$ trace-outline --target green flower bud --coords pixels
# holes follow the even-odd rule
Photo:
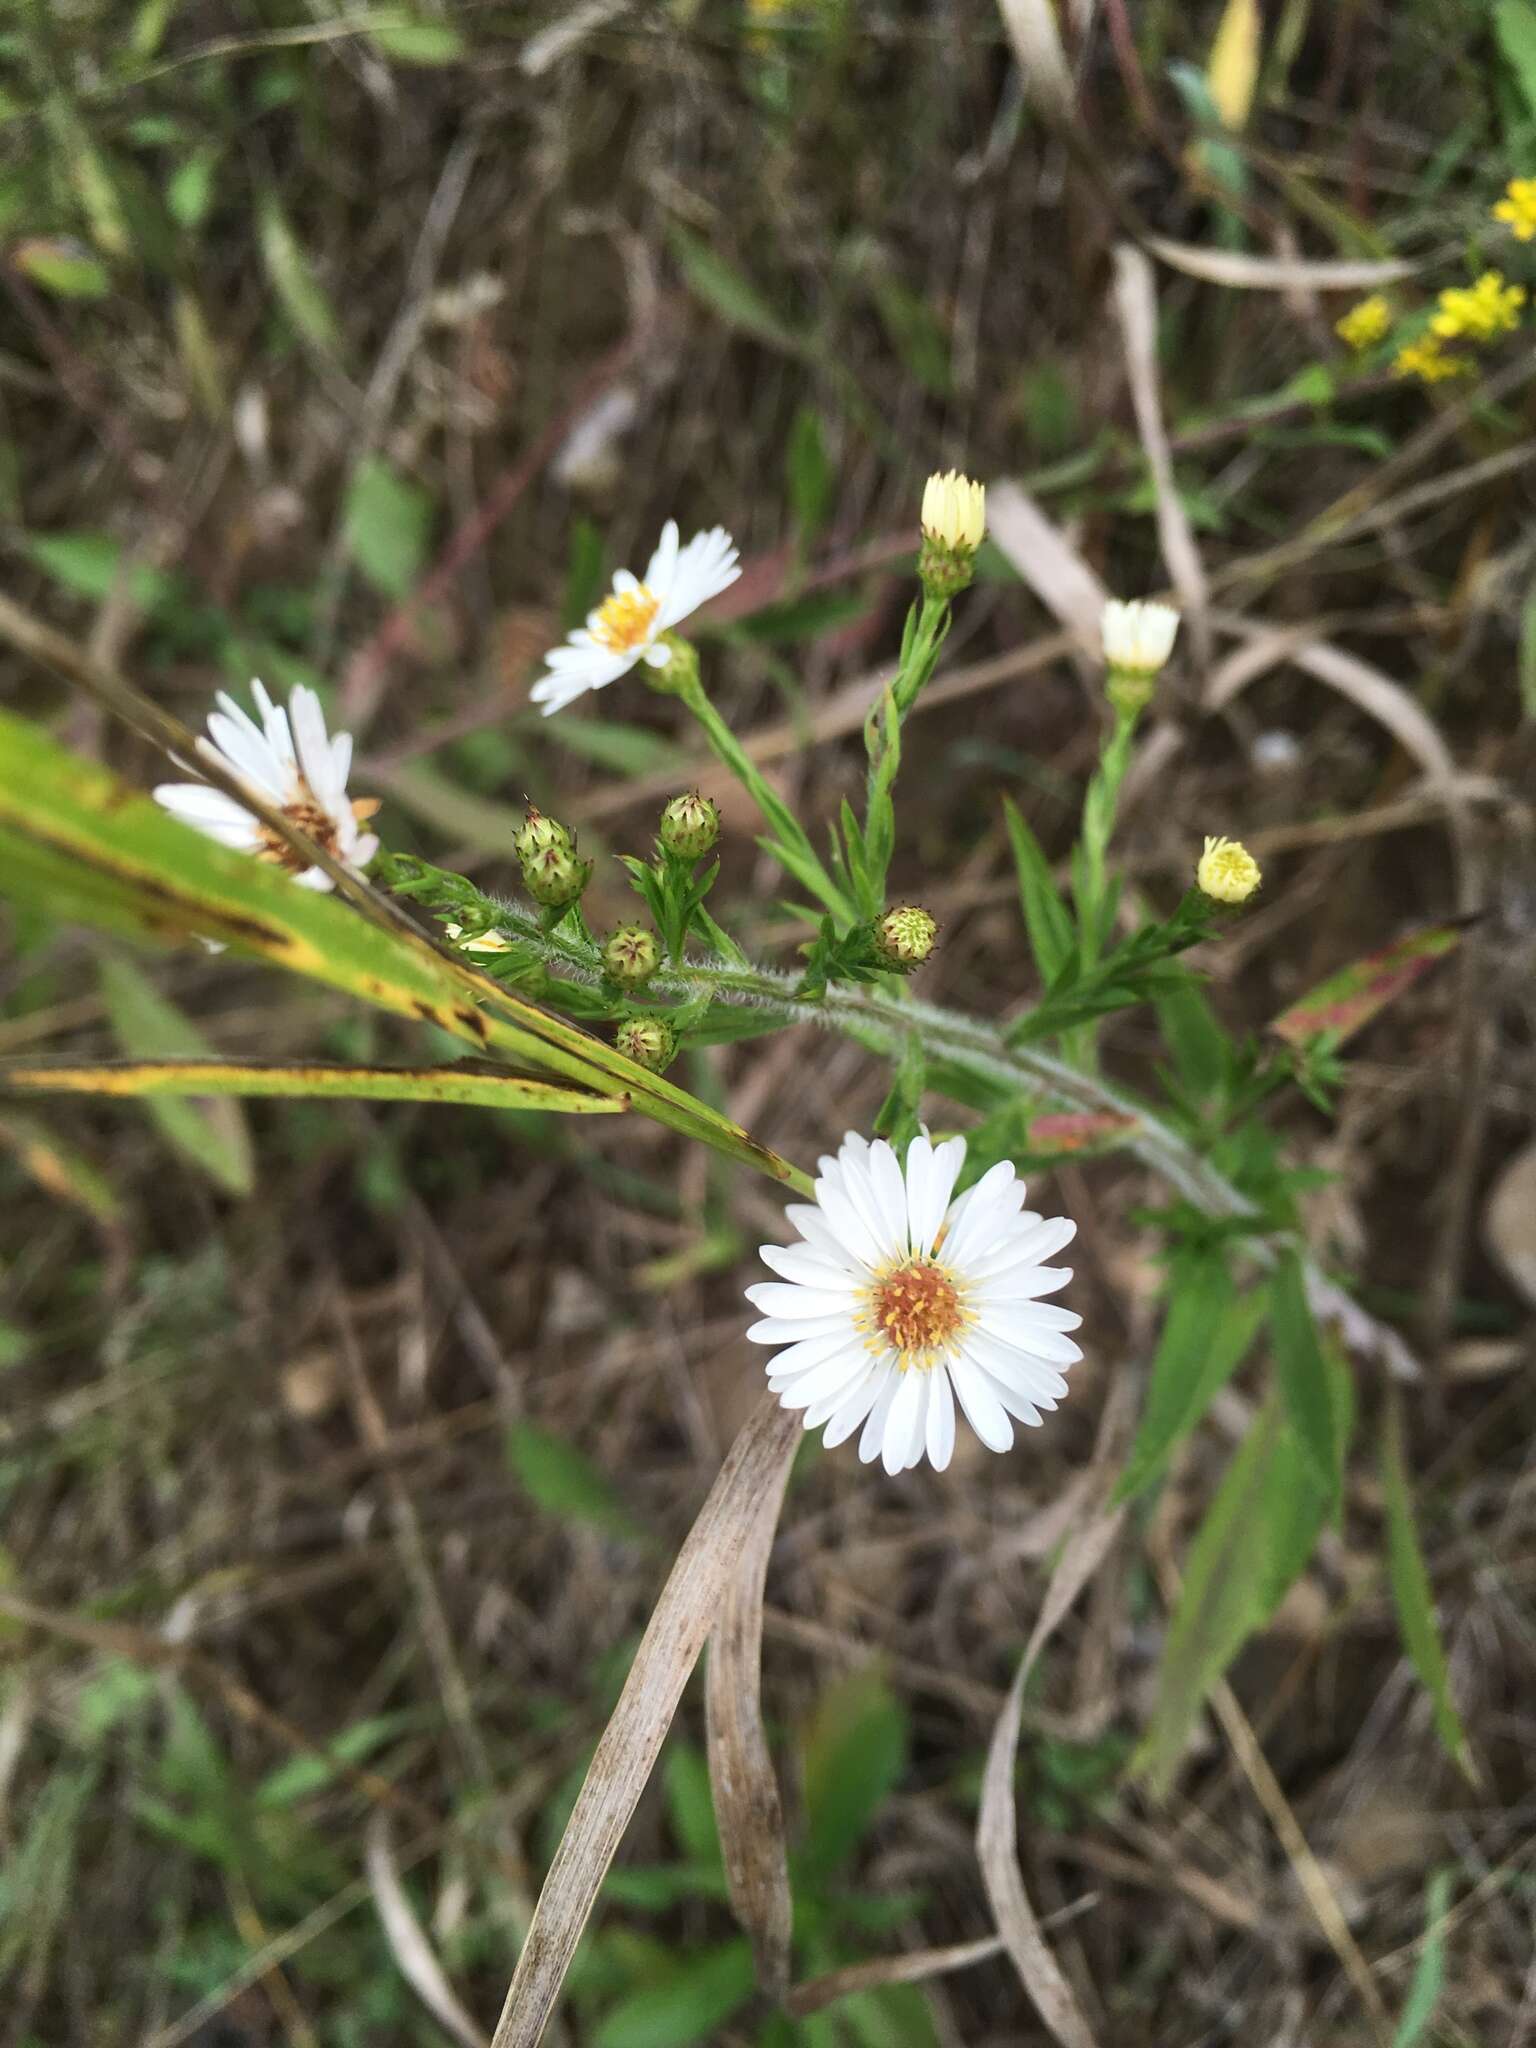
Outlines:
[[[592,862],[578,858],[571,843],[563,845],[550,844],[523,860],[522,869],[525,885],[536,901],[547,908],[564,908],[577,901],[589,882],[593,869]]]
[[[668,658],[663,666],[653,666],[648,660],[640,664],[642,677],[651,688],[663,694],[679,695],[690,686],[697,686],[699,673],[698,655],[693,646],[672,632],[665,632],[655,641],[655,646],[666,650]]]
[[[899,972],[910,973],[927,959],[934,948],[938,927],[932,916],[918,905],[901,905],[889,909],[873,926],[871,935],[875,952],[884,964]]]
[[[672,1025],[664,1017],[649,1015],[630,1017],[619,1024],[615,1040],[616,1048],[621,1054],[650,1071],[660,1073],[669,1066],[677,1052],[677,1035]]]
[[[661,845],[667,852],[689,860],[696,860],[709,852],[718,838],[720,822],[719,808],[713,800],[696,791],[677,796],[668,803],[662,813],[659,831]]]
[[[974,579],[974,552],[953,548],[925,533],[919,551],[917,571],[922,587],[929,597],[948,602],[968,588]]]
[[[526,866],[535,856],[553,848],[569,852],[574,844],[572,833],[558,821],[548,817],[529,803],[524,822],[514,836],[514,850],[520,862]]]
[[[637,987],[648,981],[660,963],[660,951],[654,934],[644,926],[632,924],[617,927],[605,942],[602,953],[604,969],[610,980],[622,986]]]

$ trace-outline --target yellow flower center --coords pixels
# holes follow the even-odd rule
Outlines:
[[[930,1368],[967,1321],[955,1284],[945,1268],[926,1259],[911,1259],[878,1281],[872,1291],[869,1319],[873,1341],[879,1337],[898,1351],[900,1367]]]
[[[613,653],[631,653],[644,646],[649,639],[660,601],[643,583],[630,590],[612,593],[598,609],[597,622],[593,629],[594,638]]]

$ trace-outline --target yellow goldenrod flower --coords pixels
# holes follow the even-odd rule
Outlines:
[[[1358,303],[1336,323],[1335,331],[1350,349],[1360,352],[1372,347],[1386,336],[1391,324],[1391,312],[1387,301],[1381,294],[1375,294]]]
[[[1237,905],[1246,901],[1260,887],[1261,871],[1242,843],[1222,837],[1206,836],[1204,843],[1204,851],[1197,867],[1196,883],[1204,894],[1224,904]]]
[[[1514,178],[1507,184],[1505,197],[1492,208],[1493,217],[1507,224],[1516,238],[1523,242],[1536,237],[1536,178]]]
[[[1517,327],[1520,307],[1526,302],[1525,288],[1506,284],[1500,271],[1488,270],[1470,287],[1448,287],[1439,294],[1438,310],[1430,322],[1433,333],[1443,338],[1464,337],[1475,342],[1488,341]]]
[[[1398,351],[1393,364],[1394,373],[1402,377],[1416,376],[1426,384],[1432,384],[1467,373],[1471,367],[1467,359],[1447,354],[1440,341],[1427,333],[1420,340],[1407,344]]]
[[[921,525],[926,539],[954,553],[973,554],[980,545],[985,529],[985,486],[955,471],[931,474],[926,483],[922,500]]]

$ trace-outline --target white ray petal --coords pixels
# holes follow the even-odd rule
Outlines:
[[[341,806],[343,792],[334,779],[332,758],[319,699],[313,691],[298,685],[291,693],[289,707],[297,764],[312,792],[326,811],[334,817]]]
[[[781,1406],[802,1409],[821,1401],[846,1396],[870,1369],[868,1356],[861,1347],[854,1351],[841,1353],[809,1372],[796,1376],[792,1382],[778,1389]]]
[[[259,824],[252,814],[230,796],[203,783],[167,784],[156,785],[152,792],[156,801],[186,822],[204,828],[239,825],[254,837],[259,835]]]
[[[893,1368],[888,1374],[865,1421],[858,1445],[858,1455],[861,1462],[869,1463],[882,1454],[888,1420],[904,1376]]]
[[[874,1269],[884,1262],[878,1241],[858,1210],[840,1185],[835,1186],[828,1178],[817,1183],[818,1200],[825,1217],[839,1240],[866,1268]]]
[[[1068,1391],[1067,1381],[1051,1365],[1014,1351],[986,1333],[974,1329],[967,1332],[963,1341],[963,1350],[997,1382],[1014,1387],[1038,1405],[1052,1408]]]
[[[671,591],[679,557],[679,530],[675,520],[669,518],[665,523],[657,546],[650,559],[644,578],[647,587],[664,604]]]
[[[794,1341],[766,1363],[769,1377],[789,1379],[801,1371],[811,1369],[836,1353],[856,1343],[863,1353],[862,1341],[847,1329],[840,1329],[824,1336]],[[868,1363],[868,1354],[864,1353],[865,1362]]]
[[[954,1398],[947,1366],[941,1365],[931,1373],[933,1384],[929,1397],[926,1447],[930,1463],[936,1472],[946,1470],[952,1458],[955,1438],[955,1421]]]
[[[894,1368],[887,1362],[872,1369],[841,1402],[828,1421],[823,1441],[826,1448],[834,1448],[852,1434],[865,1419],[894,1375]]]
[[[981,1368],[962,1355],[953,1355],[949,1363],[949,1373],[958,1401],[976,1435],[987,1448],[1000,1452],[1011,1449],[1014,1431],[992,1384]]]
[[[932,1251],[935,1239],[949,1209],[954,1185],[965,1159],[966,1140],[956,1137],[935,1148],[921,1132],[912,1142],[908,1152],[908,1204],[912,1252],[925,1256]],[[920,1176],[913,1176],[914,1155],[919,1155],[922,1169]]]
[[[673,627],[737,580],[741,572],[735,547],[723,529],[718,527],[696,535],[679,553],[666,595],[662,597],[657,623],[659,631]]]
[[[851,1301],[859,1286],[856,1276],[846,1265],[839,1264],[805,1246],[782,1247],[775,1245],[759,1246],[759,1255],[765,1264],[787,1281],[803,1286],[847,1293]]]
[[[926,1421],[925,1388],[930,1375],[918,1369],[909,1369],[896,1375],[896,1386],[886,1418],[880,1446],[882,1460],[886,1472],[892,1475],[906,1468],[915,1436],[921,1442],[921,1431]]]
[[[872,1145],[866,1159],[871,1188],[888,1241],[899,1251],[906,1248],[908,1240],[907,1221],[908,1193],[901,1166],[892,1147],[883,1141]]]
[[[761,1345],[781,1346],[835,1333],[849,1333],[849,1316],[844,1312],[808,1320],[770,1317],[751,1324],[745,1333],[748,1340]]]
[[[850,1297],[847,1292],[816,1289],[788,1283],[762,1282],[746,1289],[747,1298],[766,1316],[793,1321],[811,1320],[849,1313]]]
[[[1019,1312],[998,1312],[981,1309],[976,1313],[976,1328],[1016,1349],[1052,1363],[1068,1365],[1079,1362],[1083,1355],[1080,1347],[1064,1334],[1039,1326]]]
[[[800,1233],[805,1243],[812,1251],[860,1276],[867,1276],[869,1269],[838,1237],[818,1208],[811,1204],[792,1204],[786,1210],[786,1217]]]
[[[1073,1269],[1039,1266],[1028,1263],[992,1267],[990,1261],[987,1269],[968,1268],[968,1277],[978,1299],[1000,1301],[1028,1301],[1042,1308],[1046,1305],[1042,1298],[1058,1291],[1072,1280]]]

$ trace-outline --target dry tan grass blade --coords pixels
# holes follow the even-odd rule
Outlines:
[[[1369,290],[1412,274],[1421,266],[1401,260],[1314,260],[1301,257],[1271,257],[1207,248],[1149,235],[1144,246],[1171,267],[1197,278],[1233,288],[1287,291],[1299,288],[1330,290]]]
[[[1065,125],[1075,118],[1073,81],[1064,51],[1052,0],[999,0],[999,11],[1020,66],[1026,96],[1038,109]]]
[[[1046,1944],[1026,1891],[1017,1846],[1017,1820],[1013,1781],[1024,1688],[1040,1650],[1101,1563],[1120,1528],[1123,1509],[1097,1515],[1069,1539],[1048,1588],[1045,1602],[993,1733],[984,1770],[977,1847],[985,1887],[999,1931],[1026,1990],[1060,2048],[1096,2048],[1095,2037],[1069,1983]]]
[[[763,1725],[761,1707],[761,1654],[766,1571],[790,1467],[786,1458],[776,1482],[764,1491],[739,1564],[728,1584],[708,1651],[706,1671],[707,1746],[714,1805],[731,1900],[736,1917],[751,1939],[760,1987],[777,2002],[789,1987],[792,1905],[782,1804]]]
[[[1156,293],[1152,265],[1140,250],[1123,242],[1115,250],[1115,293],[1136,420],[1154,486],[1158,532],[1163,555],[1183,609],[1202,673],[1209,665],[1210,645],[1208,582],[1190,522],[1177,489],[1171,449],[1163,418],[1157,359]]]
[[[465,2048],[486,2048],[486,2036],[459,2002],[416,1916],[403,1886],[389,1836],[388,1815],[376,1809],[367,1828],[365,1850],[365,1869],[386,1940],[403,1975],[434,2017]]]
[[[806,2017],[852,1994],[889,1985],[921,1982],[935,1976],[969,1968],[1000,1953],[1006,1945],[1000,1936],[993,1935],[965,1943],[844,1966],[797,1986],[786,2001],[786,2008],[794,2017]]]
[[[987,523],[989,537],[1057,620],[1079,640],[1085,653],[1096,661],[1100,658],[1102,615],[1107,593],[1101,581],[1039,505],[1016,482],[1005,480],[987,485]]]
[[[734,1443],[653,1610],[617,1707],[601,1739],[545,1881],[491,2048],[535,2048],[543,2034],[597,1893],[655,1763],[682,1692],[743,1556],[765,1493],[781,1487],[801,1431],[801,1417],[765,1394]]]
[[[1122,1374],[1102,1417],[1081,1516],[1066,1542],[1046,1590],[1045,1599],[990,1741],[983,1778],[976,1849],[996,1926],[1026,1990],[1060,2048],[1096,2048],[1095,2037],[1069,1983],[1046,1944],[1026,1891],[1018,1851],[1014,1779],[1024,1688],[1040,1652],[1105,1558],[1122,1524],[1124,1509],[1103,1509],[1115,1476],[1115,1454],[1135,1400],[1132,1375]]]

